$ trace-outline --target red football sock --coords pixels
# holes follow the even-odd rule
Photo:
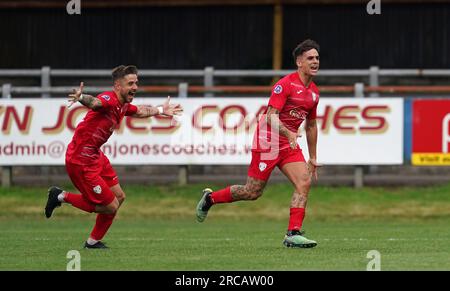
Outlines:
[[[73,206],[77,208],[90,213],[95,212],[95,204],[93,204],[87,201],[83,198],[81,194],[75,194],[66,192],[64,197],[64,201],[69,203]]]
[[[288,230],[301,230],[302,225],[305,215],[305,209],[303,208],[290,208],[290,218],[289,223]]]
[[[103,238],[112,224],[113,221],[116,214],[116,213],[112,214],[97,214],[96,223],[90,235],[90,238],[99,241]]]
[[[218,191],[213,192],[211,195],[211,199],[213,204],[224,203],[228,203],[233,202],[233,198],[232,198],[230,186],[227,187]]]

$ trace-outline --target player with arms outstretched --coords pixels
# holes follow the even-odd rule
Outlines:
[[[247,185],[234,185],[214,192],[210,189],[205,189],[196,209],[197,220],[200,222],[204,221],[212,205],[247,200],[255,200],[261,196],[273,169],[277,166],[285,174],[295,187],[290,206],[290,218],[287,232],[283,242],[286,247],[295,247],[306,248],[315,247],[318,243],[305,237],[302,228],[311,180],[311,176],[317,177],[317,168],[321,165],[316,162],[317,156],[316,150],[318,131],[316,121],[316,111],[319,100],[319,92],[312,79],[317,74],[319,67],[319,45],[314,41],[308,39],[297,46],[292,53],[297,67],[297,71],[286,76],[275,84],[268,104],[268,109],[258,122],[258,127],[255,134],[252,150],[252,159],[248,172]],[[306,120],[305,128],[309,154],[309,159],[307,163],[297,142],[300,125]]]
[[[138,88],[137,68],[133,66],[121,66],[116,67],[112,72],[113,91],[100,93],[97,97],[83,94],[83,81],[80,85],[79,89],[70,94],[70,105],[79,102],[90,109],[84,118],[76,128],[73,138],[66,151],[66,171],[75,186],[82,194],[69,193],[55,186],[49,188],[45,214],[47,218],[51,217],[54,209],[64,203],[68,203],[77,208],[90,213],[97,213],[96,223],[89,237],[85,243],[85,248],[107,248],[105,244],[101,241],[110,227],[119,208],[125,199],[125,194],[121,187],[117,176],[109,161],[100,148],[109,138],[120,123],[124,116],[131,116],[139,118],[146,118],[160,114],[167,116],[179,115],[183,111],[182,106],[170,104],[170,96],[162,106],[136,105],[131,104]]]

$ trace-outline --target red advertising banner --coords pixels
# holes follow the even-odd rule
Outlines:
[[[430,100],[417,100],[413,101],[413,123],[412,134],[413,138],[412,145],[412,161],[413,165],[450,165],[450,155],[449,151],[450,147],[450,99],[434,99]]]

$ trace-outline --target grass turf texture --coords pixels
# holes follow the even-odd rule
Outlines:
[[[81,250],[81,270],[365,270],[369,260],[366,256],[369,250],[378,250],[381,254],[381,270],[450,270],[450,185],[430,188],[399,188],[395,189],[367,188],[362,189],[314,187],[311,192],[304,226],[307,237],[319,241],[315,249],[287,249],[282,246],[282,240],[288,222],[289,204],[292,188],[287,184],[269,185],[262,198],[256,201],[214,206],[205,222],[201,224],[195,221],[195,206],[201,194],[202,185],[177,186],[125,187],[127,199],[105,240],[111,248],[110,250],[82,250],[82,243],[89,233],[95,220],[95,215],[84,213],[68,205],[58,208],[50,220],[44,219],[43,210],[46,199],[46,188],[22,188],[0,189],[0,270],[65,270],[68,260],[65,256],[69,250]]]

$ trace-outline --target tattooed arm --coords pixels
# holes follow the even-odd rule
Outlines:
[[[297,140],[298,134],[287,129],[284,124],[280,121],[279,116],[279,110],[271,106],[269,106],[266,117],[266,120],[269,126],[273,128],[278,129],[280,134],[288,138],[290,145],[291,148],[294,149],[297,147]]]
[[[156,107],[148,105],[138,105],[138,111],[132,117],[145,118],[161,114],[167,116],[181,115],[183,111],[182,105],[178,104],[171,104],[170,101],[170,97],[169,95],[164,104]]]
[[[145,118],[157,115],[159,114],[159,109],[156,107],[155,107],[148,105],[137,105],[137,112],[132,116],[134,117],[141,118]]]
[[[80,103],[87,107],[91,109],[96,110],[102,107],[102,102],[97,98],[93,96],[83,94],[82,97],[83,95],[82,99],[79,100]]]
[[[97,98],[90,95],[84,94],[82,94],[83,86],[84,88],[84,83],[82,82],[81,81],[79,89],[74,89],[72,94],[69,94],[69,107],[70,107],[75,103],[79,101],[82,104],[87,107],[91,109],[96,110],[102,107],[102,102]]]

